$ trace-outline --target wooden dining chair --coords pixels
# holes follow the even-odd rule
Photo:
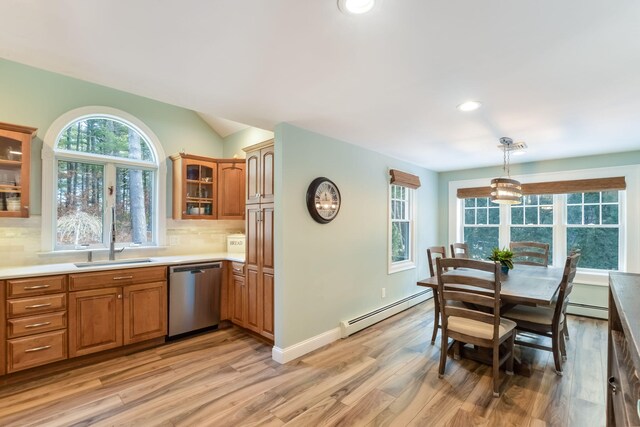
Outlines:
[[[468,259],[469,257],[469,252],[468,245],[465,243],[455,243],[450,245],[451,251],[451,257],[454,258]]]
[[[566,310],[568,302],[568,297],[572,291],[574,279],[580,254],[576,253],[567,257],[556,303],[549,307],[537,306],[528,306],[520,305],[508,311],[504,316],[516,322],[518,332],[526,332],[546,337],[551,339],[551,347],[531,342],[516,340],[516,344],[553,352],[556,373],[562,377],[562,361],[566,359],[566,348],[565,337],[567,333]]]
[[[510,242],[510,250],[514,253],[513,260],[513,264],[540,266],[548,267],[549,248],[549,244],[536,242],[522,241],[524,242]]]
[[[448,339],[451,338],[459,342],[472,344],[476,346],[492,349],[493,387],[493,397],[500,397],[500,387],[499,367],[506,362],[506,371],[510,376],[513,372],[513,354],[516,323],[500,317],[501,302],[500,297],[500,264],[466,259],[438,258],[437,263],[438,286],[442,316],[442,338],[439,377],[444,376],[448,347]],[[455,285],[469,285],[474,287],[462,290]],[[506,350],[501,358],[499,349],[503,343]],[[463,303],[466,307],[454,306],[453,302]]]
[[[435,246],[427,248],[427,257],[430,275],[432,277],[436,277],[436,269],[437,267],[434,263],[436,258],[446,258],[446,248],[443,246]],[[439,318],[440,320],[440,312],[439,299],[437,290],[433,290],[434,298],[434,320],[432,337],[431,342],[432,345],[435,344],[438,329],[440,325]]]

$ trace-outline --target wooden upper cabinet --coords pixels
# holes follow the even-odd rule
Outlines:
[[[260,150],[261,161],[261,180],[260,203],[274,203],[274,146],[264,148]]]
[[[173,162],[173,219],[244,219],[245,195],[245,159],[217,159],[180,153],[169,157]]]
[[[218,219],[244,219],[245,203],[245,162],[243,158],[242,160],[219,160],[217,168],[218,172]]]
[[[30,153],[31,141],[37,130],[35,128],[4,123],[0,123],[0,217],[29,217],[30,159]]]
[[[246,204],[255,204],[260,202],[260,178],[261,174],[260,161],[261,159],[259,150],[251,152],[247,153],[246,160],[246,184],[247,188],[246,193]]]
[[[274,200],[274,152],[273,139],[244,149],[247,153],[246,158],[247,182],[246,186],[247,190],[247,204],[266,203],[272,203]]]
[[[214,159],[181,153],[170,157],[173,162],[173,219],[217,219],[217,164]]]

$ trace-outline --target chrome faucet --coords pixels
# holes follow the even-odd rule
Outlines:
[[[120,250],[115,250],[116,234],[116,224],[115,226],[116,215],[115,206],[111,207],[112,213],[112,217],[111,232],[109,252],[109,260],[115,260],[115,253],[120,253],[124,251],[126,247],[122,247]]]

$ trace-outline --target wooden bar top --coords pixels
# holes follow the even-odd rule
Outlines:
[[[631,273],[611,273],[610,289],[611,295],[615,302],[620,323],[624,332],[634,364],[640,373],[640,275]]]

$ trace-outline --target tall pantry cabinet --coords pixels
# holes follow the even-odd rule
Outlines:
[[[247,193],[246,208],[246,261],[245,284],[240,295],[234,295],[236,299],[241,298],[245,303],[247,316],[243,326],[271,340],[274,340],[274,259],[273,252],[274,242],[273,238],[274,222],[274,151],[273,140],[262,143],[245,148],[247,177],[246,182]]]

